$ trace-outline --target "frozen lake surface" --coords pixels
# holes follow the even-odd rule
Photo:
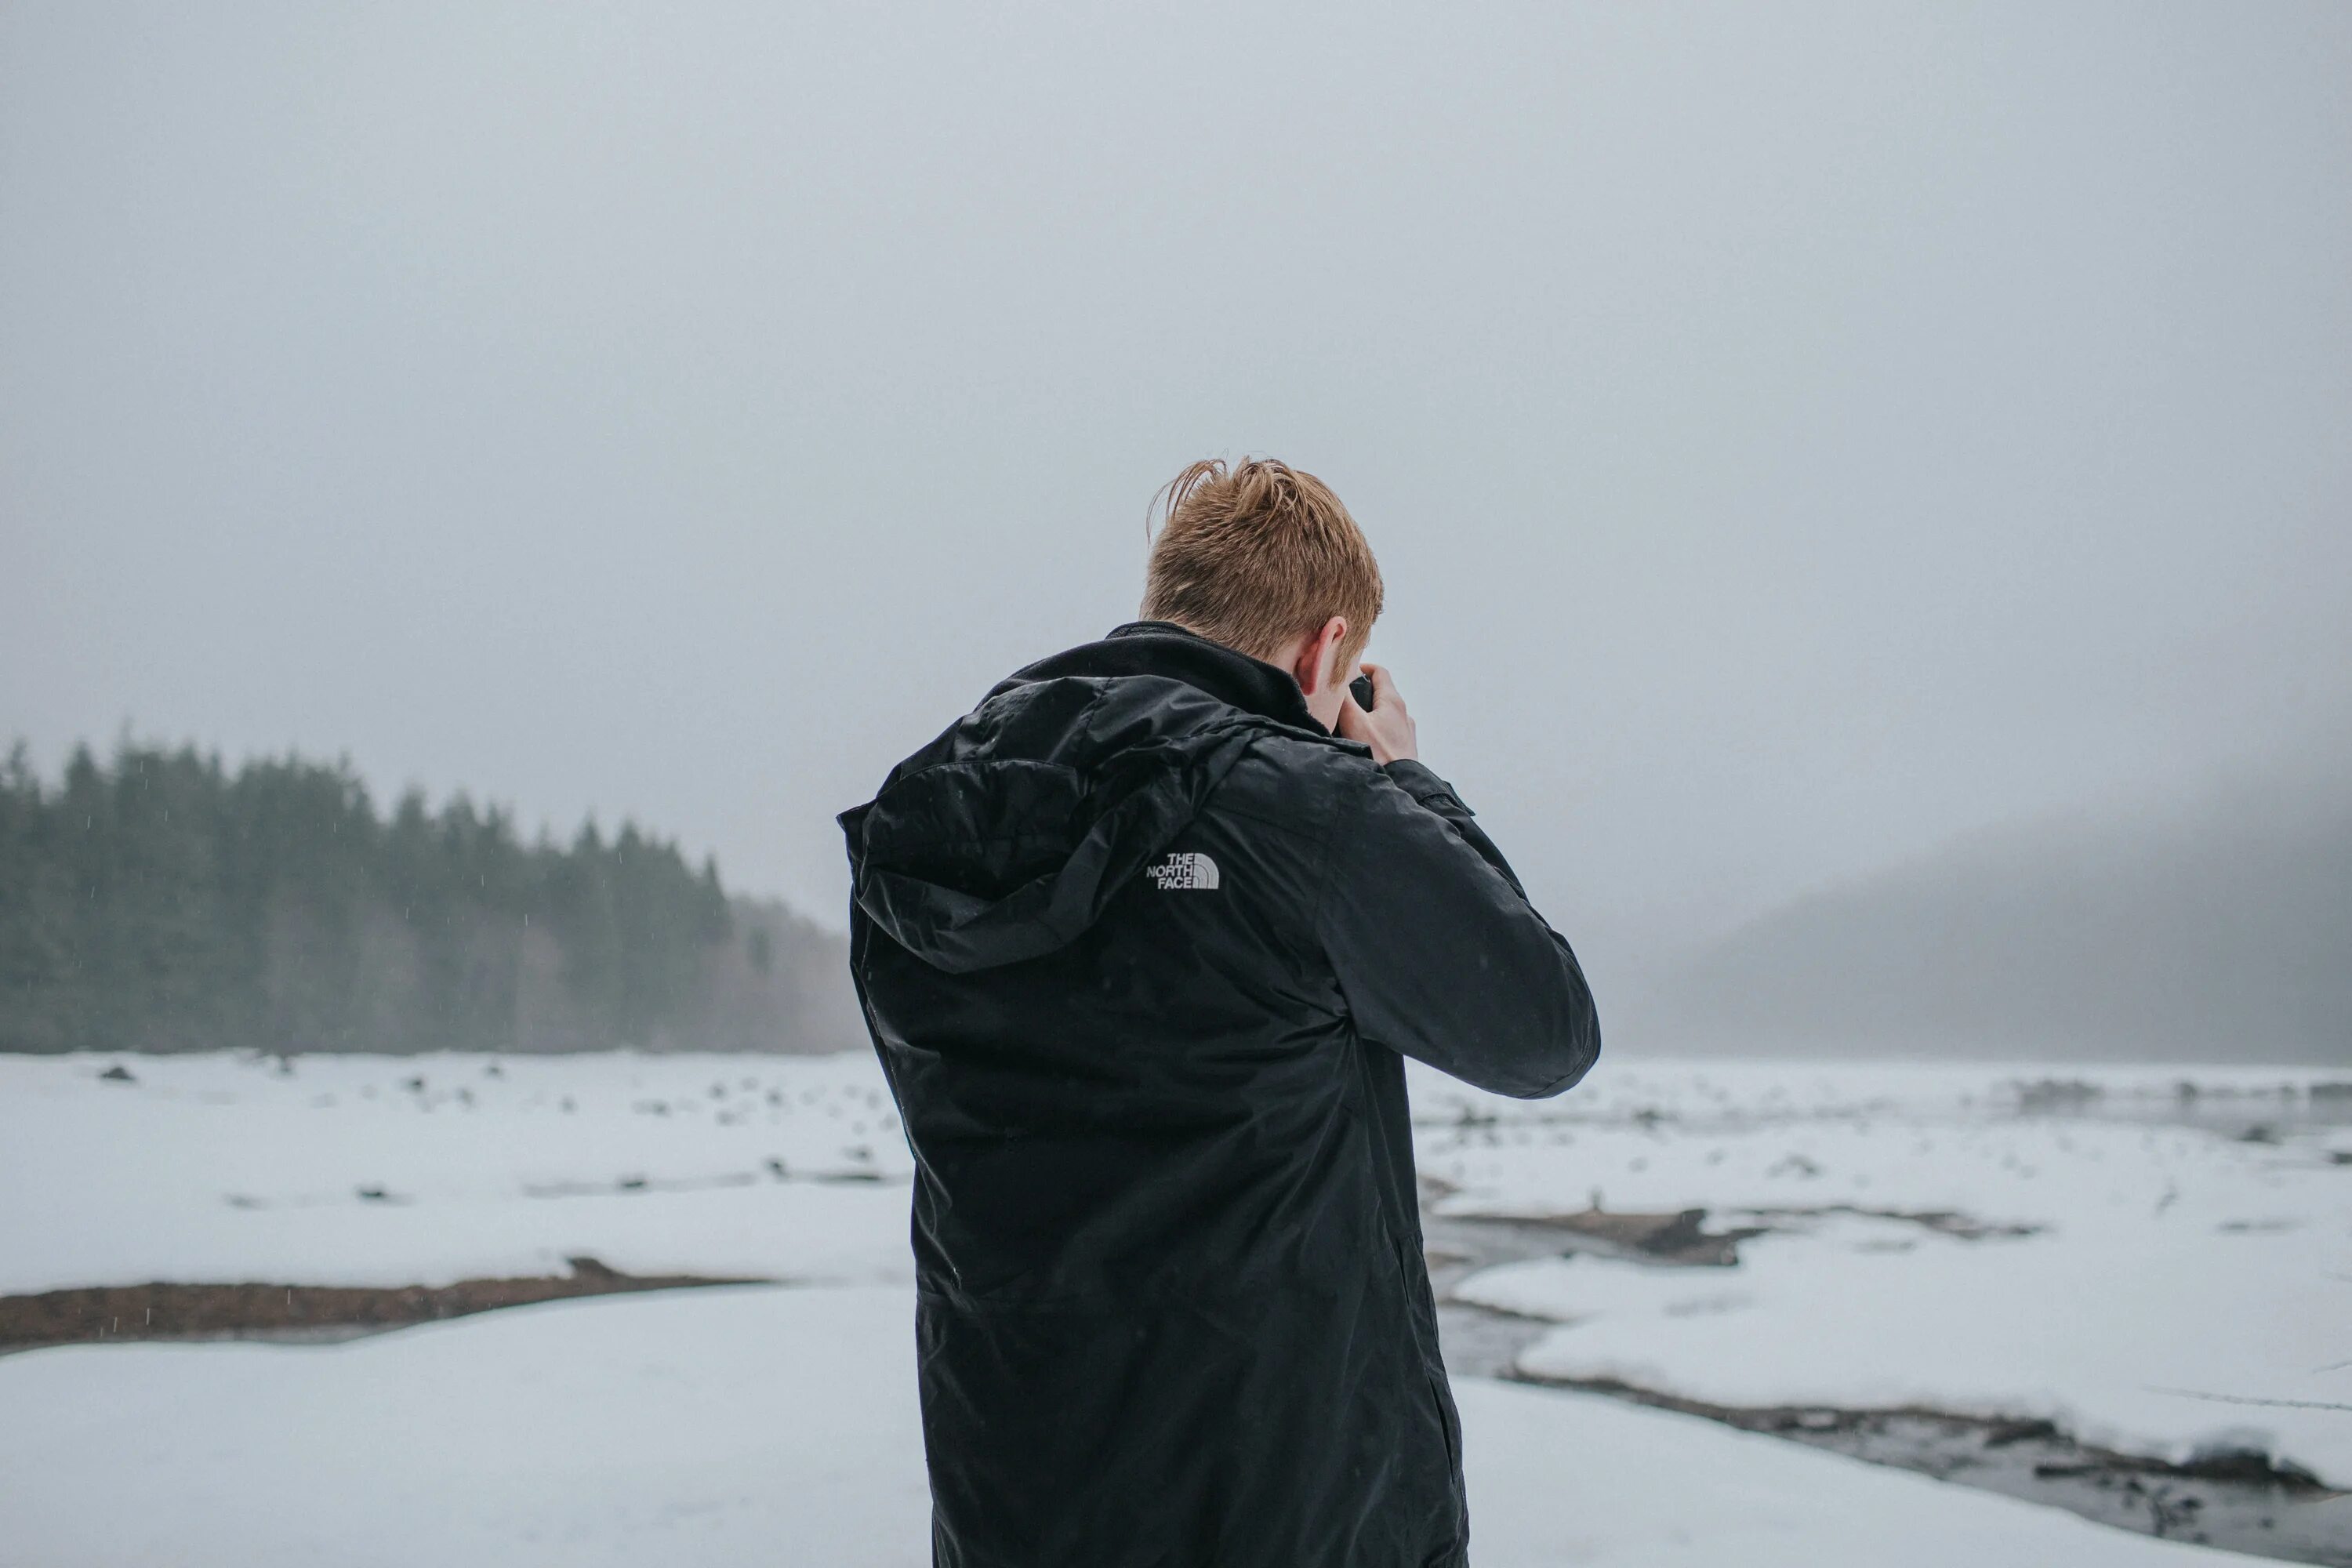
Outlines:
[[[115,1058],[0,1058],[0,1295],[159,1280],[394,1286],[560,1272],[580,1254],[635,1274],[761,1275],[786,1283],[549,1302],[331,1344],[93,1343],[0,1356],[0,1512],[8,1560],[47,1563],[926,1563],[927,1507],[913,1389],[907,1151],[877,1067],[865,1053],[837,1058],[122,1058],[130,1082],[100,1077]],[[2352,1468],[2352,1152],[2322,1073],[2225,1069],[2038,1072],[1733,1064],[1604,1068],[1589,1087],[1551,1102],[1502,1100],[1414,1070],[1418,1151],[1434,1218],[1706,1213],[1707,1233],[1742,1232],[1732,1263],[1689,1267],[1587,1244],[1460,1274],[1454,1294],[1517,1315],[1517,1373],[1621,1381],[1717,1405],[1895,1404],[2051,1421],[2129,1453],[2256,1452],[2342,1486]],[[2185,1563],[2221,1555],[1694,1418],[1484,1377],[1459,1376],[1478,1563]],[[2305,1516],[2352,1530],[2343,1500]]]

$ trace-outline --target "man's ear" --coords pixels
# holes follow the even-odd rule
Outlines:
[[[1292,671],[1305,696],[1313,697],[1338,679],[1340,673],[1335,669],[1338,648],[1349,631],[1345,617],[1334,616],[1302,644]]]

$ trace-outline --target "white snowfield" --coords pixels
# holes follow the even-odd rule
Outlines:
[[[1574,1378],[1613,1378],[1724,1405],[1930,1406],[1960,1413],[2052,1418],[2084,1440],[2176,1461],[2205,1449],[2257,1449],[2352,1487],[2352,1164],[2334,1158],[2343,1132],[2296,1121],[2325,1071],[2064,1069],[2099,1092],[2043,1090],[2059,1113],[2018,1117],[2003,1080],[2048,1079],[2051,1071],[1738,1065],[1620,1069],[1588,1098],[1523,1103],[1484,1095],[1431,1074],[1412,1079],[1422,1173],[1458,1184],[1435,1212],[1531,1215],[1584,1210],[1598,1191],[1610,1210],[1653,1212],[1706,1206],[1711,1228],[1774,1226],[1741,1245],[1736,1269],[1675,1269],[1582,1256],[1496,1267],[1457,1285],[1456,1297],[1560,1323],[1518,1359],[1522,1371]],[[2033,1234],[1962,1237],[1913,1216],[1942,1211]],[[2210,1130],[2136,1120],[2183,1110],[2182,1081]]]
[[[0,1359],[0,1426],[11,1458],[0,1474],[8,1561],[53,1568],[153,1563],[186,1568],[469,1568],[544,1563],[671,1568],[778,1563],[821,1568],[921,1568],[929,1562],[927,1489],[913,1378],[911,1291],[856,1286],[799,1289],[737,1288],[520,1308],[324,1348],[244,1345],[73,1347]],[[1901,1563],[1906,1568],[2189,1568],[2217,1554],[2106,1530],[2069,1516],[1678,1417],[1467,1378],[1459,1384],[1477,1568],[1736,1563],[1755,1568]]]
[[[110,1083],[96,1076],[119,1058],[0,1057],[0,1293],[155,1280],[394,1285],[564,1272],[564,1257],[583,1252],[626,1272],[776,1275],[845,1282],[912,1282],[906,1185],[912,1163],[877,1064],[866,1053],[804,1058],[614,1055],[498,1058],[457,1056],[295,1058],[292,1076],[279,1076],[275,1062],[217,1055],[121,1058],[135,1082]]]
[[[135,1082],[100,1080],[112,1058],[0,1058],[0,1293],[151,1280],[394,1284],[554,1271],[582,1252],[631,1272],[762,1273],[794,1282],[542,1303],[342,1342],[79,1345],[0,1356],[0,1563],[98,1564],[927,1564],[928,1502],[915,1399],[906,1149],[874,1061],[861,1054],[834,1058],[298,1058],[291,1074],[240,1058],[123,1058]],[[1600,1355],[1717,1396],[1740,1374],[1779,1395],[1897,1385],[2005,1411],[2047,1401],[2130,1426],[2068,1359],[2154,1315],[2170,1327],[2132,1342],[2184,1363],[2133,1373],[2110,1356],[2100,1377],[2267,1389],[2221,1342],[2293,1340],[2284,1368],[2348,1316],[2310,1280],[2344,1275],[2346,1169],[2304,1149],[2129,1127],[1950,1126],[1880,1108],[1865,1133],[1814,1102],[1802,1072],[1745,1068],[1604,1074],[1591,1092],[1546,1102],[1499,1101],[1416,1073],[1423,1168],[1465,1183],[1454,1205],[1581,1207],[1596,1184],[1614,1209],[1731,1202],[1937,1205],[2052,1226],[2030,1239],[1959,1242],[1904,1223],[1832,1216],[1805,1235],[1752,1239],[1738,1269],[1665,1271],[1592,1259],[1488,1271],[1479,1291],[1580,1320],[1539,1350],[1576,1371],[1577,1336],[1622,1321]],[[2152,1565],[2215,1556],[2009,1500],[1611,1401],[1459,1378],[1478,1568],[1546,1564]],[[2072,1295],[2001,1306],[1969,1272],[2095,1243],[2084,1216],[2154,1209],[2151,1173],[2180,1259],[2239,1279],[2183,1300],[2150,1303],[2130,1246],[2046,1266]],[[1667,1092],[1690,1114],[1754,1094],[1779,1107],[1769,1131],[1677,1127]],[[1946,1304],[1932,1332],[1886,1320],[1931,1310],[1937,1291],[1974,1290],[1990,1322]],[[1982,1074],[1897,1083],[1920,1100],[1988,1089]],[[2301,1438],[2265,1409],[2215,1413]],[[1815,1292],[1796,1281],[1816,1265],[1845,1281]],[[2300,1228],[2221,1230],[2238,1219],[2292,1219]],[[1840,1289],[1877,1295],[1825,1322]],[[1820,1173],[1772,1174],[1794,1152]]]

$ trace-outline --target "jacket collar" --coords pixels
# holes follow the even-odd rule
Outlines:
[[[1097,642],[1082,644],[1022,668],[1012,681],[1068,676],[1156,675],[1179,679],[1235,708],[1318,733],[1330,733],[1309,710],[1297,679],[1285,670],[1169,621],[1139,620],[1119,625]]]

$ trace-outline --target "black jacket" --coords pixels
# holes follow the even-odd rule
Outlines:
[[[1459,1422],[1441,1360],[1420,1226],[1402,1053],[1504,1095],[1538,1099],[1574,1085],[1599,1054],[1595,1007],[1577,962],[1447,784],[1416,762],[1375,765],[1367,748],[1323,731],[1287,673],[1166,623],[1140,622],[1024,668],[888,775],[875,800],[841,815],[854,877],[851,967],[913,1153],[919,1383],[940,1568],[1445,1568],[1466,1561]]]

